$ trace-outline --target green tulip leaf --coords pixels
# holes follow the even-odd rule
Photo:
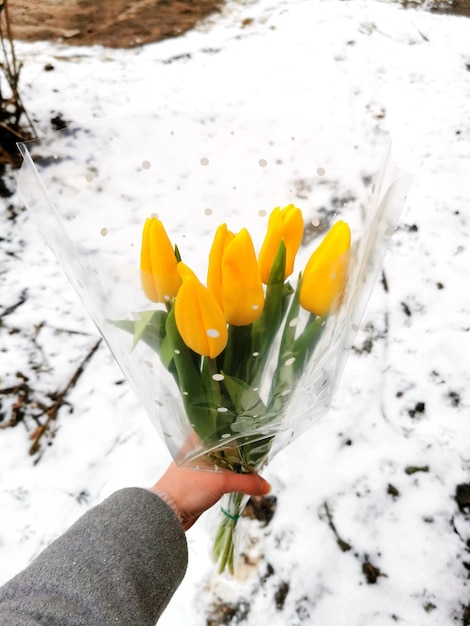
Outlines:
[[[302,279],[301,273],[299,276],[297,287],[293,296],[292,301],[285,320],[283,333],[280,346],[279,353],[281,356],[288,350],[290,350],[295,340],[297,329],[297,322],[299,314],[300,306],[299,302]]]
[[[134,335],[133,342],[131,350],[133,350],[139,341],[143,341],[158,353],[165,334],[165,328],[167,312],[162,310],[151,310],[147,311],[138,312],[139,318],[135,320],[119,320],[111,322],[116,326]]]
[[[266,412],[266,408],[257,391],[252,388],[243,380],[224,374],[223,383],[235,408],[236,414],[247,417],[256,418],[264,416]]]
[[[295,341],[292,347],[292,352],[296,359],[294,364],[294,368],[297,378],[302,372],[306,363],[310,358],[326,326],[326,316],[318,316],[308,323],[304,330]]]

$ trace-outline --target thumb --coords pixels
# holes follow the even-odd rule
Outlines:
[[[256,474],[240,474],[229,472],[224,474],[224,480],[221,486],[223,495],[223,493],[237,492],[244,493],[251,496],[263,496],[268,494],[271,490],[271,485],[262,477]]]

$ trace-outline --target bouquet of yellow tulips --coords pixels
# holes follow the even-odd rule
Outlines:
[[[276,207],[270,215],[267,232],[258,257],[250,233],[244,228],[235,235],[224,223],[217,228],[208,257],[207,285],[203,284],[182,258],[180,250],[172,244],[161,221],[155,217],[147,219],[143,228],[141,255],[141,277],[143,290],[150,301],[160,306],[140,313],[134,321],[116,322],[120,327],[134,334],[134,346],[141,340],[157,352],[164,366],[172,375],[183,402],[187,419],[198,442],[206,450],[205,465],[237,472],[256,472],[265,462],[298,380],[314,351],[330,312],[339,306],[347,274],[351,230],[344,221],[337,221],[311,256],[294,289],[287,280],[293,274],[295,257],[303,237],[304,223],[301,211],[292,204],[282,209]],[[221,571],[227,568],[233,573],[234,544],[233,534],[244,500],[242,494],[232,494],[222,509],[224,516],[215,541],[214,552]]]
[[[410,179],[397,171],[388,151],[377,154],[368,141],[300,121],[269,118],[175,113],[161,116],[153,114],[133,116],[112,133],[100,118],[73,132],[67,130],[20,147],[24,158],[17,187],[41,231],[99,330],[175,461],[215,471],[256,472],[329,408],[331,398],[408,191]],[[234,568],[234,532],[246,501],[239,493],[223,500],[220,525],[213,550],[221,571]],[[317,217],[321,227],[313,231],[315,236],[325,235],[319,244],[309,234]],[[148,206],[160,206],[160,217],[147,217]],[[273,209],[266,224],[266,210],[279,202],[288,206]],[[302,211],[289,202],[303,202]]]

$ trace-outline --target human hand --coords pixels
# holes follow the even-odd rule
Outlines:
[[[239,474],[228,471],[212,472],[179,467],[175,463],[171,463],[165,473],[150,490],[158,495],[162,492],[166,493],[174,503],[181,517],[184,530],[188,530],[197,520],[203,512],[213,505],[226,493],[235,492],[244,493],[251,496],[263,496],[270,492],[271,488],[268,482],[256,474]]]

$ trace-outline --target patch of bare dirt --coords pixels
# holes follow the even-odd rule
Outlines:
[[[61,41],[75,45],[91,45],[96,44],[116,48],[129,48],[181,35],[194,27],[197,23],[211,14],[220,10],[224,0],[8,0],[14,38],[27,41],[46,40]]]
[[[7,0],[12,22],[13,34],[16,39],[29,41],[44,40],[60,41],[76,45],[91,45],[96,44],[116,48],[129,48],[178,36],[194,28],[198,22],[221,9],[225,0]],[[470,0],[398,0],[406,8],[423,8],[433,11],[470,15]]]
[[[404,8],[421,8],[437,13],[460,15],[470,17],[470,0],[398,0]]]

